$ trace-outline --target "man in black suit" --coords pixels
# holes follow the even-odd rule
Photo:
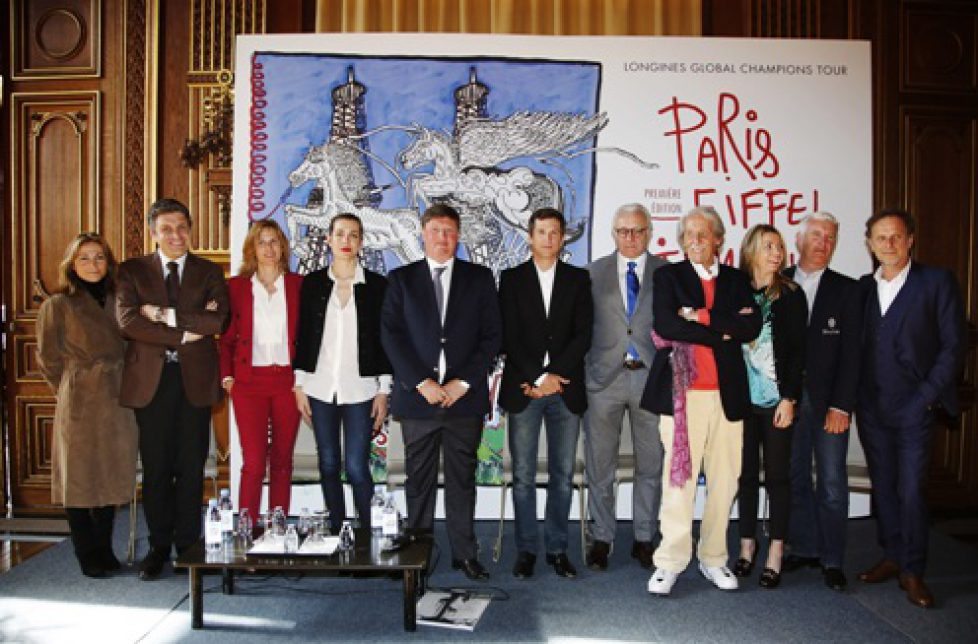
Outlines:
[[[897,577],[910,602],[925,609],[933,606],[934,598],[923,580],[928,542],[926,487],[932,432],[937,408],[954,417],[959,413],[957,385],[965,349],[965,324],[961,294],[952,271],[911,261],[910,253],[914,240],[914,221],[908,212],[893,208],[873,215],[866,223],[866,242],[879,266],[875,272],[861,277],[859,284],[864,298],[861,372],[857,408],[858,425],[873,488],[872,499],[884,559],[858,576],[864,583],[880,583]]]
[[[381,341],[394,369],[391,414],[401,423],[406,451],[408,526],[413,529],[431,531],[433,527],[438,476],[439,451],[444,443],[446,523],[452,550],[452,567],[463,571],[470,579],[484,579],[489,576],[478,560],[473,525],[475,501],[475,473],[484,417],[491,409],[487,377],[500,346],[502,334],[497,295],[493,277],[489,269],[455,258],[461,219],[452,207],[440,204],[429,207],[422,216],[422,234],[426,258],[392,271],[381,314]]]
[[[783,570],[787,572],[804,567],[822,567],[824,581],[828,587],[838,591],[845,590],[847,583],[843,570],[849,503],[846,460],[848,451],[850,418],[855,406],[859,369],[859,347],[862,313],[857,281],[827,268],[836,248],[839,225],[834,216],[826,212],[816,212],[805,218],[795,240],[800,254],[797,266],[788,268],[785,273],[802,287],[808,301],[809,314],[804,385],[797,414],[792,447],[791,480],[792,500],[789,528],[790,553],[784,562]],[[816,471],[814,488],[812,477],[813,457]]]
[[[549,208],[534,211],[529,220],[531,259],[502,273],[500,283],[500,305],[503,322],[503,351],[506,357],[500,393],[500,405],[508,414],[509,442],[513,465],[517,558],[512,574],[521,579],[532,577],[537,549],[536,477],[538,445],[542,421],[546,426],[548,479],[544,534],[547,561],[561,577],[576,577],[576,570],[567,557],[568,519],[572,493],[572,482],[581,417],[587,406],[584,383],[584,357],[590,345],[593,312],[590,279],[587,271],[558,260],[563,246],[566,222],[560,211]]]
[[[707,494],[697,550],[700,573],[721,590],[736,590],[738,580],[727,567],[727,526],[732,503],[737,494],[742,455],[743,421],[752,411],[742,344],[757,338],[763,322],[746,273],[721,264],[718,257],[726,229],[713,207],[696,207],[680,219],[678,235],[687,260],[659,268],[653,275],[653,328],[665,350],[657,350],[642,401],[642,408],[661,415],[660,434],[665,452],[659,521],[662,538],[653,558],[656,569],[648,583],[649,593],[668,596],[680,573],[687,567],[692,555],[692,528],[697,482],[701,469],[706,477]],[[690,366],[673,374],[673,364]]]

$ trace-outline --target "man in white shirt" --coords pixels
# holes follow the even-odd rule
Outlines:
[[[545,423],[546,431],[548,482],[544,529],[546,559],[558,576],[572,578],[578,573],[567,557],[568,520],[581,415],[587,407],[584,379],[584,357],[590,345],[592,318],[591,284],[587,271],[560,261],[566,226],[562,213],[550,207],[534,211],[529,221],[530,260],[502,272],[500,283],[500,304],[503,322],[503,348],[506,358],[500,391],[500,406],[508,412],[508,435],[513,467],[513,492],[516,520],[517,561],[513,570],[514,576],[523,580],[532,576],[536,557],[538,539],[536,501],[537,458],[541,424]]]
[[[151,581],[159,576],[175,545],[178,555],[200,539],[203,468],[209,446],[211,406],[221,400],[218,350],[213,336],[222,332],[228,320],[229,296],[221,267],[190,252],[191,217],[186,206],[175,199],[163,198],[151,205],[147,218],[152,237],[158,246],[158,252],[128,260],[120,266],[117,281],[117,316],[123,336],[129,340],[119,403],[134,408],[139,430],[139,448],[143,469],[143,500],[151,549],[139,566],[139,578]]]
[[[803,394],[798,406],[792,446],[791,478],[792,500],[789,527],[790,555],[784,560],[783,571],[788,572],[805,567],[821,567],[825,584],[836,591],[842,591],[848,586],[843,567],[846,540],[849,496],[846,463],[849,440],[850,415],[854,411],[858,386],[860,337],[862,320],[861,301],[856,281],[829,268],[838,239],[839,223],[831,213],[816,212],[805,218],[795,240],[800,254],[798,265],[784,271],[802,287],[808,301],[809,314]],[[816,480],[813,486],[813,459]]]
[[[961,295],[953,272],[912,261],[910,255],[914,240],[914,221],[908,212],[890,208],[870,217],[866,225],[866,242],[879,266],[875,272],[861,277],[864,309],[862,364],[857,411],[858,426],[873,488],[873,507],[884,559],[858,576],[864,583],[880,583],[897,577],[911,604],[926,608],[933,606],[934,598],[923,580],[928,542],[926,487],[932,427],[938,407],[952,416],[959,414],[957,387],[965,347],[964,316]]]
[[[651,339],[652,321],[652,276],[666,261],[649,253],[648,248],[652,235],[651,215],[642,204],[633,203],[620,206],[614,215],[611,233],[617,250],[589,264],[594,305],[592,346],[586,357],[586,383],[588,407],[583,419],[589,514],[592,518],[591,543],[586,562],[589,568],[600,571],[607,569],[617,526],[615,482],[620,454],[620,438],[626,413],[631,434],[634,463],[632,491],[632,519],[633,539],[631,555],[643,567],[650,569],[657,535],[662,463],[658,416],[641,408],[640,401],[656,351]]]
[[[446,521],[452,552],[452,567],[463,571],[471,579],[483,580],[489,576],[478,560],[478,545],[474,536],[475,472],[484,416],[489,412],[488,376],[499,349],[502,334],[497,295],[491,270],[455,257],[460,231],[460,217],[452,207],[440,204],[429,207],[422,216],[422,234],[426,258],[392,271],[381,314],[381,339],[395,372],[390,413],[401,423],[406,451],[408,526],[429,533],[433,528],[439,457],[444,447]]]

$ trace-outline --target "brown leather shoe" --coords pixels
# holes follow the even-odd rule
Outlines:
[[[899,567],[895,562],[887,559],[883,559],[871,568],[860,573],[858,577],[863,583],[881,583],[894,578],[897,578],[900,572]]]
[[[922,608],[931,608],[934,604],[934,597],[920,575],[909,573],[901,573],[899,577],[899,585],[901,589],[905,590],[908,600],[913,604]]]

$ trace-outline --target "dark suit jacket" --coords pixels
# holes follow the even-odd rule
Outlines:
[[[549,313],[545,312],[541,285],[532,259],[520,265],[506,270],[501,274],[499,295],[503,326],[503,352],[506,356],[500,392],[500,406],[509,413],[524,411],[531,399],[520,390],[521,383],[533,384],[545,371],[571,380],[563,389],[562,397],[568,409],[579,416],[586,408],[584,373],[584,357],[590,346],[593,312],[590,277],[586,270],[557,261]],[[544,369],[543,359],[547,354],[550,364]]]
[[[720,264],[713,306],[710,310],[709,326],[685,320],[679,313],[681,307],[705,308],[705,297],[700,280],[691,263],[685,260],[659,269],[653,273],[653,328],[664,339],[708,346],[713,350],[716,362],[721,400],[726,418],[731,421],[743,420],[752,412],[745,364],[741,344],[755,339],[760,333],[762,322],[760,311],[754,300],[749,280],[742,271]],[[654,413],[673,415],[672,370],[669,360],[672,350],[659,350],[656,354],[641,402],[642,407]],[[722,340],[724,334],[730,336],[731,340]],[[750,314],[739,313],[749,308]]]
[[[806,327],[808,310],[806,296],[798,286],[794,288],[787,288],[771,306],[772,337],[777,384],[780,397],[799,401],[802,393],[802,380],[804,369],[806,350]]]
[[[380,316],[388,281],[383,276],[364,269],[364,283],[354,284],[353,296],[356,307],[357,321],[357,340],[359,375],[364,377],[391,374],[391,366],[380,340]],[[334,283],[329,276],[329,269],[325,268],[308,274],[303,281],[300,298],[297,350],[293,363],[294,368],[311,373],[316,371],[323,335],[327,309]]]
[[[253,286],[251,276],[236,276],[227,281],[230,300],[230,322],[225,332],[221,335],[219,343],[220,351],[221,378],[233,377],[237,380],[246,381],[251,377],[253,349],[252,345],[254,330],[254,305]],[[284,275],[285,296],[287,313],[287,326],[290,360],[296,356],[296,330],[298,321],[299,293],[303,278],[298,274],[290,272]]]
[[[933,406],[941,406],[951,417],[959,414],[957,384],[965,351],[965,322],[961,294],[954,275],[948,270],[913,262],[905,284],[900,290],[886,315],[887,324],[897,325],[893,345],[882,349],[892,352],[900,369],[899,373],[876,374],[882,391],[892,390],[890,382],[914,382],[915,395],[905,401],[907,414],[917,414]],[[871,304],[870,298],[877,298],[877,284],[872,274],[862,276],[859,283],[866,308]]]
[[[397,418],[428,419],[442,411],[440,407],[429,405],[415,387],[429,377],[439,382],[439,353],[444,348],[446,359],[446,372],[442,382],[458,379],[466,381],[471,389],[452,406],[443,412],[446,417],[480,417],[489,412],[490,404],[487,377],[501,344],[502,329],[494,280],[490,269],[455,258],[443,328],[437,308],[429,265],[424,259],[391,271],[381,317],[381,340],[395,372],[390,412]]]
[[[166,346],[177,349],[185,394],[192,405],[202,407],[213,405],[221,399],[219,358],[216,342],[213,337],[223,331],[229,317],[229,296],[222,269],[216,264],[193,254],[188,254],[183,272],[176,314],[176,328],[153,322],[141,315],[140,306],[144,304],[167,305],[167,296],[162,265],[157,253],[124,261],[119,268],[117,286],[117,315],[122,334],[129,340],[124,368],[120,404],[128,407],[141,408],[149,404],[156,393],[163,367]],[[207,336],[198,341],[181,344],[185,330]],[[217,301],[217,311],[206,311],[205,306],[211,300]]]
[[[849,413],[854,411],[858,389],[860,358],[860,338],[862,330],[862,302],[857,282],[853,279],[827,268],[821,277],[808,321],[804,381],[804,388],[816,417],[824,417],[830,407]],[[785,270],[785,275],[794,280],[795,266]]]

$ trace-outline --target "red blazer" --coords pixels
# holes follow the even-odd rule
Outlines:
[[[254,316],[254,304],[251,277],[237,276],[228,279],[228,287],[230,295],[230,322],[226,331],[220,338],[220,376],[222,380],[230,375],[237,380],[246,381],[250,379],[252,367],[252,347]],[[285,291],[290,364],[295,355],[297,324],[299,315],[299,296],[302,276],[289,271],[285,276]]]

